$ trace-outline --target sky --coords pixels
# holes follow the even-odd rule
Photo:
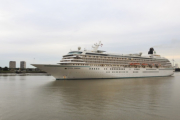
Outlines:
[[[21,61],[26,61],[28,68],[32,68],[31,64],[56,64],[61,60],[62,56],[66,54],[71,50],[76,50],[79,46],[83,49],[90,49],[93,44],[101,41],[104,45],[98,49],[114,53],[120,54],[137,53],[141,52],[146,56],[150,47],[154,47],[156,53],[167,58],[172,62],[172,58],[180,65],[180,0],[153,0],[149,1],[141,0],[0,0],[0,67],[9,67],[9,61],[16,61],[17,65],[15,66],[19,67]]]

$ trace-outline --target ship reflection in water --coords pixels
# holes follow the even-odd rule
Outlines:
[[[114,79],[92,80],[65,80],[55,81],[52,76],[0,76],[0,119],[5,120],[15,119],[22,120],[27,119],[50,120],[70,120],[74,119],[79,120],[89,119],[98,120],[100,119],[107,120],[111,119],[116,120],[122,119],[153,120],[171,120],[169,119],[178,120],[180,117],[179,113],[180,109],[180,95],[179,93],[180,89],[179,84],[180,86],[180,73],[176,73],[173,77],[146,78],[126,79]]]

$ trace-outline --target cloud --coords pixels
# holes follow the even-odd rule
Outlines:
[[[1,43],[0,54],[4,56],[0,58],[1,61],[10,61],[11,57],[7,57],[7,54],[13,58],[19,60],[18,58],[23,59],[24,56],[30,60],[33,55],[39,56],[39,62],[45,62],[46,58],[52,57],[47,62],[54,62],[53,58],[59,59],[71,49],[77,49],[78,45],[84,48],[91,49],[91,45],[98,41],[102,41],[104,45],[102,49],[113,52],[122,53],[142,52],[146,55],[149,48],[153,46],[157,52],[171,59],[171,56],[179,56],[179,45],[180,35],[179,37],[180,29],[180,13],[179,0],[163,0],[165,1],[157,0],[146,1],[140,0],[130,0],[124,1],[120,0],[75,0],[68,0],[64,1],[60,0],[47,1],[39,0],[33,0],[29,1],[19,0],[15,1],[9,0],[7,1],[1,1],[0,8],[0,45]],[[4,67],[6,62],[1,62]]]

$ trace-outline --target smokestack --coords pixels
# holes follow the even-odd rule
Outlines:
[[[149,54],[153,54],[154,50],[154,48],[150,48],[149,52],[147,53]]]

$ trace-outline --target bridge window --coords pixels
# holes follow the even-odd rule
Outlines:
[[[81,54],[83,52],[70,52],[68,53],[69,55],[74,54]]]

